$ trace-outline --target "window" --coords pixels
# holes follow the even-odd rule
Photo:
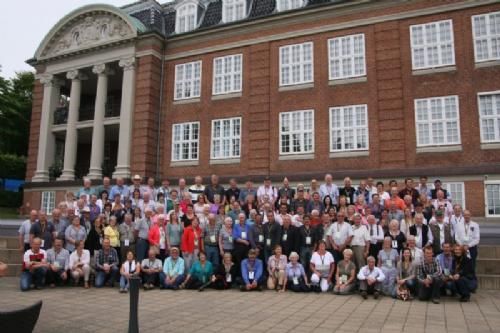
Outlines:
[[[365,45],[364,34],[346,36],[330,39],[328,40],[329,50],[329,79],[332,80],[364,76],[366,75],[365,62]]]
[[[302,0],[277,0],[277,8],[278,12],[295,9],[302,7],[304,5],[304,1]]]
[[[190,31],[196,29],[197,19],[197,6],[193,3],[188,3],[178,8],[176,12],[176,33],[182,33]]]
[[[446,96],[444,97],[439,97],[415,100],[415,112],[416,126],[417,146],[424,146],[445,145],[460,144],[459,115],[458,96]]]
[[[476,62],[490,61],[495,60],[500,60],[500,11],[487,14],[472,16],[473,34],[475,57]]]
[[[465,203],[465,198],[464,183],[462,182],[448,182],[450,183],[445,183],[443,184],[443,188],[447,190],[447,191],[450,195],[451,196],[453,205],[458,204],[460,204],[464,210],[466,208]]]
[[[498,92],[486,93],[482,93],[478,94],[479,115],[480,119],[481,142],[484,143],[500,142],[500,91]]]
[[[241,132],[241,118],[228,118],[224,119],[212,120],[212,143],[211,158],[214,159],[240,158]]]
[[[280,47],[280,86],[294,85],[299,84],[309,83],[313,82],[313,42],[307,42],[307,43],[291,45]]]
[[[486,183],[485,187],[486,201],[486,216],[489,217],[500,216],[500,183]]]
[[[368,128],[367,109],[367,105],[349,105],[351,106],[335,107],[330,108],[330,127],[331,131],[330,136],[330,152],[357,151],[369,150]]]
[[[45,211],[48,215],[52,214],[53,209],[54,211],[55,205],[55,192],[53,191],[43,191],[42,193],[41,206],[41,210]]]
[[[226,23],[236,21],[245,18],[246,14],[246,0],[223,0],[222,21]]]
[[[173,124],[172,137],[172,161],[187,161],[198,160],[199,142],[199,122],[192,122],[190,123],[185,123]]]
[[[454,45],[452,21],[449,20],[410,26],[411,36],[411,44],[413,69],[416,70],[428,68],[432,68],[451,65],[455,65],[454,50]]]
[[[314,110],[305,110],[303,111],[297,111],[280,113],[280,154],[291,154],[314,153]]]
[[[234,55],[214,58],[214,66],[213,89],[213,95],[225,94],[230,93],[240,92],[242,89],[242,54]]]
[[[197,61],[188,63],[176,65],[175,68],[175,100],[188,99],[193,98],[200,97],[201,87],[201,61]]]

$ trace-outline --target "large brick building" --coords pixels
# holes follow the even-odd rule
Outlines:
[[[491,0],[424,1],[246,0],[179,0],[164,4],[151,0],[137,2],[120,8],[101,5],[84,6],[62,18],[46,36],[30,61],[37,71],[31,128],[25,203],[47,209],[63,198],[65,190],[78,187],[83,174],[98,180],[105,174],[128,177],[132,174],[173,179],[215,173],[227,178],[260,180],[267,175],[279,182],[285,174],[292,181],[307,182],[330,171],[338,183],[347,174],[355,180],[370,176],[378,180],[398,179],[428,175],[430,179],[441,178],[456,200],[480,216],[500,216],[500,2]],[[57,174],[57,165],[62,166],[62,175]]]

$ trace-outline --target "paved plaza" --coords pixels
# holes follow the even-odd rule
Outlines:
[[[218,291],[208,290],[202,293],[195,291],[160,291],[140,292],[139,317],[140,332],[316,332],[382,332],[386,333],[407,332],[500,332],[500,291],[480,291],[474,294],[470,303],[460,303],[456,300],[445,299],[438,305],[416,301],[406,303],[386,297],[376,300],[371,299],[364,301],[357,295],[343,297],[330,294],[296,294],[289,292],[282,294],[270,291],[247,293],[236,291]],[[0,310],[13,309],[28,305],[42,298],[44,302],[35,332],[126,332],[128,328],[129,295],[119,294],[117,289],[106,288],[99,290],[68,287],[51,290],[19,292],[17,278],[0,279]]]

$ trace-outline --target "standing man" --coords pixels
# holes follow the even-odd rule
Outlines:
[[[31,246],[30,241],[30,233],[32,225],[37,221],[38,213],[36,210],[31,210],[30,215],[30,217],[24,221],[23,222],[20,227],[18,232],[19,234],[19,248],[21,252],[23,254],[30,249]]]
[[[415,205],[418,201],[419,197],[419,193],[414,187],[414,183],[412,178],[406,178],[405,181],[405,188],[400,191],[399,193],[399,197],[403,200],[406,195],[410,195],[412,198],[412,204]]]
[[[354,255],[354,259],[357,269],[358,270],[366,264],[366,259],[368,256],[370,245],[370,235],[367,226],[361,224],[361,215],[355,212],[354,219],[353,232],[353,236],[350,245]]]
[[[226,201],[226,202],[230,202],[231,197],[234,197],[237,202],[239,202],[240,190],[237,185],[236,179],[235,178],[231,178],[229,181],[229,183],[230,187],[225,191]]]
[[[190,186],[188,190],[191,196],[192,203],[194,204],[198,201],[198,197],[199,195],[204,193],[205,187],[202,183],[202,177],[198,175],[199,176],[195,176],[194,181],[194,185]]]
[[[264,198],[267,194],[272,207],[274,204],[278,197],[277,189],[273,186],[272,186],[270,177],[266,176],[264,180],[264,184],[259,187],[257,191],[257,196],[259,205],[263,204],[265,203]]]
[[[61,237],[64,238],[66,228],[68,225],[67,221],[63,219],[61,219],[61,213],[60,209],[56,208],[52,211],[52,219],[51,223],[53,224],[55,231],[55,238]]]
[[[125,199],[130,197],[130,193],[128,187],[124,185],[124,180],[121,176],[116,179],[116,185],[112,186],[111,190],[109,193],[109,198],[115,198],[116,194],[119,194],[121,202],[124,202]]]
[[[433,250],[436,255],[442,252],[442,247],[444,243],[452,244],[454,243],[453,238],[451,227],[450,223],[444,223],[444,214],[442,210],[437,210],[435,214],[436,219],[435,223],[431,223],[429,226],[432,234],[432,244]]]
[[[146,257],[149,249],[149,243],[148,239],[149,231],[152,225],[151,217],[153,212],[149,207],[145,211],[145,217],[140,220],[136,224],[134,228],[136,233],[135,234],[136,243],[137,259],[140,263]]]
[[[39,219],[36,223],[33,224],[30,230],[30,239],[32,240],[35,238],[40,238],[41,242],[40,247],[45,250],[52,248],[52,244],[55,237],[55,229],[52,223],[47,220],[47,216],[44,211],[40,210],[38,213]]]
[[[132,214],[126,213],[124,217],[124,222],[118,226],[120,237],[120,244],[121,258],[126,258],[127,251],[131,251],[136,254],[135,237],[135,223],[132,219]]]
[[[321,197],[321,200],[323,200],[325,196],[329,195],[331,197],[333,206],[334,205],[338,205],[339,190],[337,186],[333,183],[333,179],[332,175],[328,173],[329,174],[326,174],[324,179],[325,183],[321,185],[320,186],[319,192]]]
[[[336,263],[339,263],[343,258],[343,252],[346,247],[349,246],[353,237],[353,231],[351,225],[348,223],[344,222],[345,215],[343,211],[339,211],[337,215],[337,220],[330,229],[330,232],[328,240],[332,245],[333,251],[333,255]]]
[[[463,221],[458,223],[455,230],[455,239],[458,244],[463,246],[465,251],[469,251],[468,252],[472,260],[474,272],[476,268],[476,261],[478,253],[477,248],[479,244],[480,240],[480,230],[479,225],[475,222],[471,220],[471,212],[468,210],[464,210],[463,217]]]
[[[251,180],[247,180],[245,184],[245,188],[241,189],[238,199],[238,200],[242,206],[243,206],[246,201],[247,196],[249,195],[253,195],[255,199],[256,197],[257,199],[257,190],[253,187],[253,183]]]
[[[213,174],[211,176],[211,183],[209,186],[205,187],[204,194],[207,199],[210,203],[214,203],[214,196],[215,194],[219,194],[221,199],[221,205],[225,205],[226,201],[225,192],[224,188],[219,184],[219,178],[217,175]]]

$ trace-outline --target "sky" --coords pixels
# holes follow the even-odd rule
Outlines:
[[[85,5],[99,3],[109,4],[119,6],[134,2],[137,0],[18,0],[12,1],[4,0],[0,0],[0,21],[2,25],[2,32],[0,35],[0,61],[1,69],[0,76],[7,78],[13,77],[17,71],[30,70],[34,69],[24,62],[33,56],[35,51],[44,37],[55,24],[66,15],[73,10]],[[162,4],[167,1],[161,1]]]

